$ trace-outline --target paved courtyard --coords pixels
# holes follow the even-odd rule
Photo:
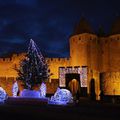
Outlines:
[[[80,100],[78,104],[73,105],[69,106],[64,106],[46,105],[36,105],[38,104],[32,105],[24,105],[20,104],[16,105],[6,104],[1,104],[0,107],[0,120],[9,119],[19,119],[24,120],[22,119],[30,120],[28,119],[37,120],[74,120],[119,120],[120,118],[120,105],[118,104],[107,103],[103,103],[87,100]]]

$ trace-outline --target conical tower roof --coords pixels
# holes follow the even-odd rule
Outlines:
[[[111,35],[116,34],[120,34],[120,16],[118,17],[117,18],[113,23],[111,27],[110,34]]]
[[[87,20],[83,17],[82,17],[79,22],[75,27],[73,32],[73,36],[74,35],[85,33],[92,33],[93,34],[94,33],[92,28]]]

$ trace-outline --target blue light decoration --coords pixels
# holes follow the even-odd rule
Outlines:
[[[45,83],[43,81],[40,87],[39,91],[34,90],[24,89],[22,92],[21,90],[20,97],[29,98],[45,98],[46,96],[46,92],[47,88]]]
[[[55,94],[53,95],[55,96],[52,96],[49,102],[49,104],[63,105],[66,105],[70,103],[73,103],[73,99],[72,95],[70,91],[66,89],[62,89],[58,88]]]
[[[45,98],[46,96],[46,92],[47,88],[45,83],[43,81],[40,87],[39,91],[33,90],[25,89],[20,93],[20,97],[33,98]]]
[[[40,97],[45,98],[46,96],[46,92],[47,88],[45,83],[43,81],[40,87]]]
[[[0,103],[5,103],[3,102],[7,99],[7,95],[5,90],[1,87],[0,88]]]
[[[26,89],[25,88],[22,92],[21,90],[20,97],[27,98],[40,98],[40,92],[38,91]]]
[[[13,97],[16,97],[19,89],[18,86],[17,80],[13,85],[12,90]]]

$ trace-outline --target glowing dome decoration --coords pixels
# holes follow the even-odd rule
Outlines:
[[[66,89],[62,89],[58,88],[55,94],[53,95],[55,96],[52,96],[50,101],[48,102],[51,104],[65,105],[69,103],[73,103],[73,99],[72,95],[70,91]]]
[[[56,93],[57,92],[61,89],[59,87],[58,86]]]
[[[17,80],[13,85],[12,91],[13,97],[16,97],[19,89],[18,87]]]
[[[40,87],[40,97],[46,97],[46,92],[47,88],[46,90],[46,84],[43,82]]]
[[[0,102],[4,102],[7,98],[7,95],[5,90],[1,87],[0,88]]]
[[[40,94],[39,91],[32,90],[26,89],[25,88],[22,92],[21,90],[20,97],[29,98],[40,98]]]

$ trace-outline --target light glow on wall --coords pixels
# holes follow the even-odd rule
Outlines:
[[[80,74],[81,87],[87,87],[87,68],[86,67],[82,67],[82,70]]]

